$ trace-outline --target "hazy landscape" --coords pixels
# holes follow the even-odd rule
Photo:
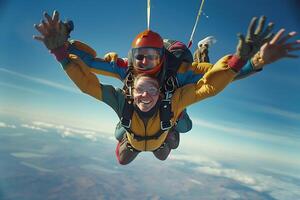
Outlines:
[[[151,153],[141,153],[134,162],[127,166],[122,166],[117,163],[114,152],[116,142],[108,135],[86,130],[78,130],[66,127],[40,122],[25,123],[16,121],[8,123],[0,122],[0,199],[7,200],[15,200],[26,199],[30,200],[49,199],[151,199],[262,199],[296,199],[299,195],[299,179],[281,175],[266,171],[257,177],[252,177],[238,170],[215,161],[204,160],[198,159],[189,159],[189,155],[183,155],[178,151],[174,152],[168,160],[164,162],[156,160]]]

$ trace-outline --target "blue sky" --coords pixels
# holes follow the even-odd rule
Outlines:
[[[73,19],[76,28],[70,37],[87,42],[95,49],[100,57],[110,51],[117,51],[121,56],[125,56],[135,35],[146,28],[146,0],[123,1],[119,0],[103,1],[31,1],[1,0],[0,5],[0,113],[2,122],[9,123],[7,116],[16,116],[23,119],[36,120],[100,130],[112,135],[117,118],[110,108],[81,93],[66,76],[60,66],[48,52],[42,44],[32,39],[32,35],[38,33],[33,27],[33,23],[39,23],[43,11],[51,12],[55,9],[59,11],[62,19]],[[299,172],[300,166],[299,154],[300,150],[300,96],[299,87],[300,59],[284,59],[265,68],[262,72],[244,80],[234,82],[219,95],[192,106],[188,110],[195,126],[192,131],[182,137],[181,145],[179,150],[195,156],[200,153],[218,159],[238,161],[248,166],[259,165],[271,167],[277,170],[294,173]],[[288,31],[295,31],[300,32],[299,27],[300,16],[295,12],[298,5],[297,0],[277,0],[229,1],[206,0],[204,7],[204,12],[207,16],[202,16],[194,37],[195,42],[209,35],[217,37],[217,42],[210,50],[211,61],[215,62],[223,55],[234,52],[237,41],[236,33],[241,32],[245,33],[250,19],[254,16],[266,15],[269,21],[275,22],[275,31],[283,27]],[[152,0],[151,27],[154,31],[158,32],[165,38],[177,39],[187,43],[200,5],[200,1],[190,1]],[[109,78],[99,77],[103,82],[121,86],[120,82]]]

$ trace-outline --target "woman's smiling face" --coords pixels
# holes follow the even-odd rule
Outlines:
[[[159,86],[157,80],[154,79],[146,76],[141,76],[135,81],[134,86],[133,94],[134,102],[137,106],[142,112],[146,112],[152,109],[156,104],[159,98]]]

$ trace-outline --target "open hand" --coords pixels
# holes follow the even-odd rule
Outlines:
[[[262,45],[270,40],[273,36],[271,32],[274,25],[273,23],[269,23],[266,29],[264,31],[264,26],[266,18],[267,17],[263,16],[259,18],[258,26],[257,23],[258,18],[256,17],[252,18],[252,19],[249,25],[247,34],[245,38],[242,34],[238,34],[239,39],[239,43],[238,43],[236,55],[240,57],[241,59],[246,61],[247,60],[251,58],[256,53],[257,53]]]
[[[44,16],[46,20],[42,20],[40,24],[35,24],[34,27],[42,34],[39,36],[34,36],[34,39],[38,40],[43,42],[48,49],[51,50],[55,49],[64,45],[64,43],[68,40],[70,33],[73,29],[73,25],[72,21],[66,22],[67,23],[62,23],[59,19],[59,13],[56,11],[54,11],[52,17],[47,13],[45,11]]]
[[[285,29],[280,29],[270,42],[265,43],[260,49],[260,56],[264,63],[265,64],[269,64],[286,57],[289,58],[297,58],[300,56],[292,54],[290,53],[294,51],[300,50],[300,40],[298,40],[291,42],[287,42],[288,40],[296,35],[296,32],[291,32],[286,35],[284,35],[285,31]]]

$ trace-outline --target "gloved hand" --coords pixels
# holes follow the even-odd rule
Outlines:
[[[110,52],[104,55],[104,60],[107,62],[117,62],[118,58],[118,54],[114,52]]]
[[[72,21],[61,22],[59,19],[59,13],[56,11],[54,11],[52,17],[47,14],[45,11],[44,16],[46,19],[46,21],[42,20],[40,24],[38,25],[35,24],[34,26],[41,34],[41,36],[34,36],[34,39],[41,41],[42,41],[49,50],[53,50],[63,46],[70,36],[70,32],[74,29],[74,26]]]
[[[250,22],[246,38],[240,33],[238,34],[239,40],[239,42],[237,46],[237,50],[236,54],[240,59],[245,61],[248,60],[257,53],[263,44],[271,40],[273,36],[271,32],[273,28],[274,24],[273,23],[269,23],[266,29],[264,31],[264,26],[266,18],[267,17],[263,16],[261,17],[260,17],[258,25],[257,24],[257,17],[252,18],[251,22]]]
[[[194,61],[195,62],[200,63],[204,62],[208,62],[209,64],[208,48],[209,48],[208,44],[201,44],[196,50],[193,55]]]

